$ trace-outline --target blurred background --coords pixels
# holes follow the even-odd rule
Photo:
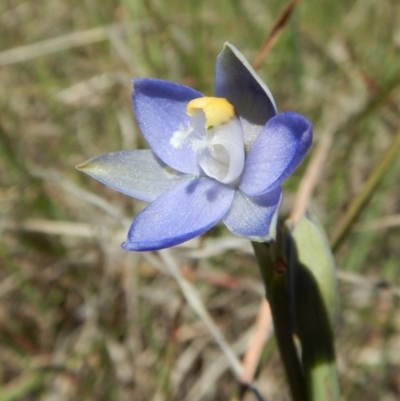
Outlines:
[[[263,289],[250,244],[218,226],[201,238],[165,253],[126,253],[120,247],[132,219],[145,205],[102,186],[73,167],[97,154],[146,146],[136,125],[131,105],[132,77],[156,77],[189,85],[206,94],[212,94],[214,61],[227,39],[253,63],[268,43],[269,51],[260,60],[258,71],[274,95],[279,111],[292,110],[303,114],[315,124],[315,142],[309,156],[285,185],[285,202],[282,209],[282,219],[296,206],[296,192],[311,161],[315,164],[319,179],[314,179],[311,206],[320,219],[334,245],[341,297],[341,316],[336,329],[336,343],[343,400],[400,400],[400,315],[399,311],[400,233],[400,3],[396,0],[301,0],[293,4],[293,13],[278,25],[287,3],[276,0],[165,1],[155,0],[3,0],[0,5],[0,401],[128,400],[153,401],[256,400],[254,394],[242,392],[221,348],[214,342],[207,319],[223,334],[232,353],[240,359],[251,344],[251,330],[259,312]],[[290,400],[273,336],[269,334],[253,382],[267,400]],[[200,318],[190,305],[191,294],[198,294],[208,314]],[[190,285],[188,295],[180,291],[179,279]],[[274,25],[280,27],[273,40],[266,40]]]

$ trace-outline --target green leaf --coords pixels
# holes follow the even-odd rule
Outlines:
[[[307,385],[308,401],[328,401],[339,400],[339,390],[337,372],[335,362],[334,340],[332,328],[337,319],[339,303],[334,261],[327,238],[321,226],[315,218],[310,215],[301,217],[293,228],[286,223],[286,257],[291,275],[291,287],[293,319],[293,327],[301,342],[302,356],[302,363]]]

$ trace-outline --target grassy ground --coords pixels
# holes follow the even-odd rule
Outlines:
[[[172,275],[177,265],[190,285],[197,290],[212,319],[239,357],[248,347],[249,330],[256,318],[262,294],[260,278],[247,241],[235,240],[220,226],[202,239],[168,253],[128,254],[119,249],[130,220],[144,205],[104,187],[75,170],[74,166],[93,156],[115,150],[145,146],[131,111],[131,77],[150,76],[182,82],[208,94],[212,92],[214,59],[228,39],[252,61],[285,4],[277,0],[163,1],[149,0],[17,1],[5,0],[0,6],[0,401],[27,400],[141,400],[231,400],[239,398],[239,387],[221,351],[211,337],[204,319],[195,314]],[[400,4],[397,0],[339,1],[300,0],[278,39],[258,70],[272,91],[280,110],[292,110],[304,114],[315,123],[315,144],[311,156],[326,149],[311,204],[334,242],[342,301],[341,320],[337,328],[337,354],[344,400],[398,400],[400,396],[400,341],[399,288],[400,233],[399,156],[381,170],[376,167],[398,141],[400,129]],[[267,400],[289,400],[273,338],[264,348],[255,383]],[[286,184],[283,215],[293,207],[295,193],[310,157]],[[372,175],[378,185],[365,186]],[[248,392],[242,399],[248,401],[256,399]],[[347,218],[352,209],[356,218]]]

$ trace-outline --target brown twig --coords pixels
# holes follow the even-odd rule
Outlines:
[[[261,66],[263,60],[268,53],[275,44],[283,29],[287,23],[298,1],[299,0],[291,0],[285,7],[279,16],[276,20],[271,30],[265,39],[263,43],[255,57],[252,63],[253,68],[256,70]]]
[[[250,345],[243,358],[243,370],[241,378],[242,383],[246,384],[250,384],[254,378],[254,374],[256,370],[265,341],[269,332],[272,327],[272,318],[269,303],[264,299],[261,303],[258,314],[257,319],[255,323],[254,330],[249,342]]]
[[[323,169],[322,167],[325,161],[332,142],[332,132],[326,132],[321,138],[315,151],[314,152],[299,186],[293,208],[289,218],[293,225],[297,222],[300,217],[304,214],[308,205],[313,192],[321,175]]]

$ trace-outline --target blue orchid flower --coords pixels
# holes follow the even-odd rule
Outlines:
[[[216,60],[214,97],[207,97],[189,87],[161,80],[144,78],[134,79],[133,105],[139,127],[151,150],[131,150],[109,153],[92,159],[77,167],[103,183],[125,194],[150,203],[134,220],[128,233],[128,240],[121,246],[127,250],[140,251],[155,250],[177,245],[204,233],[222,220],[229,230],[234,234],[258,241],[269,241],[275,237],[277,214],[282,197],[281,184],[297,167],[310,147],[312,140],[312,124],[300,114],[288,112],[278,114],[272,94],[240,52],[227,42]]]

